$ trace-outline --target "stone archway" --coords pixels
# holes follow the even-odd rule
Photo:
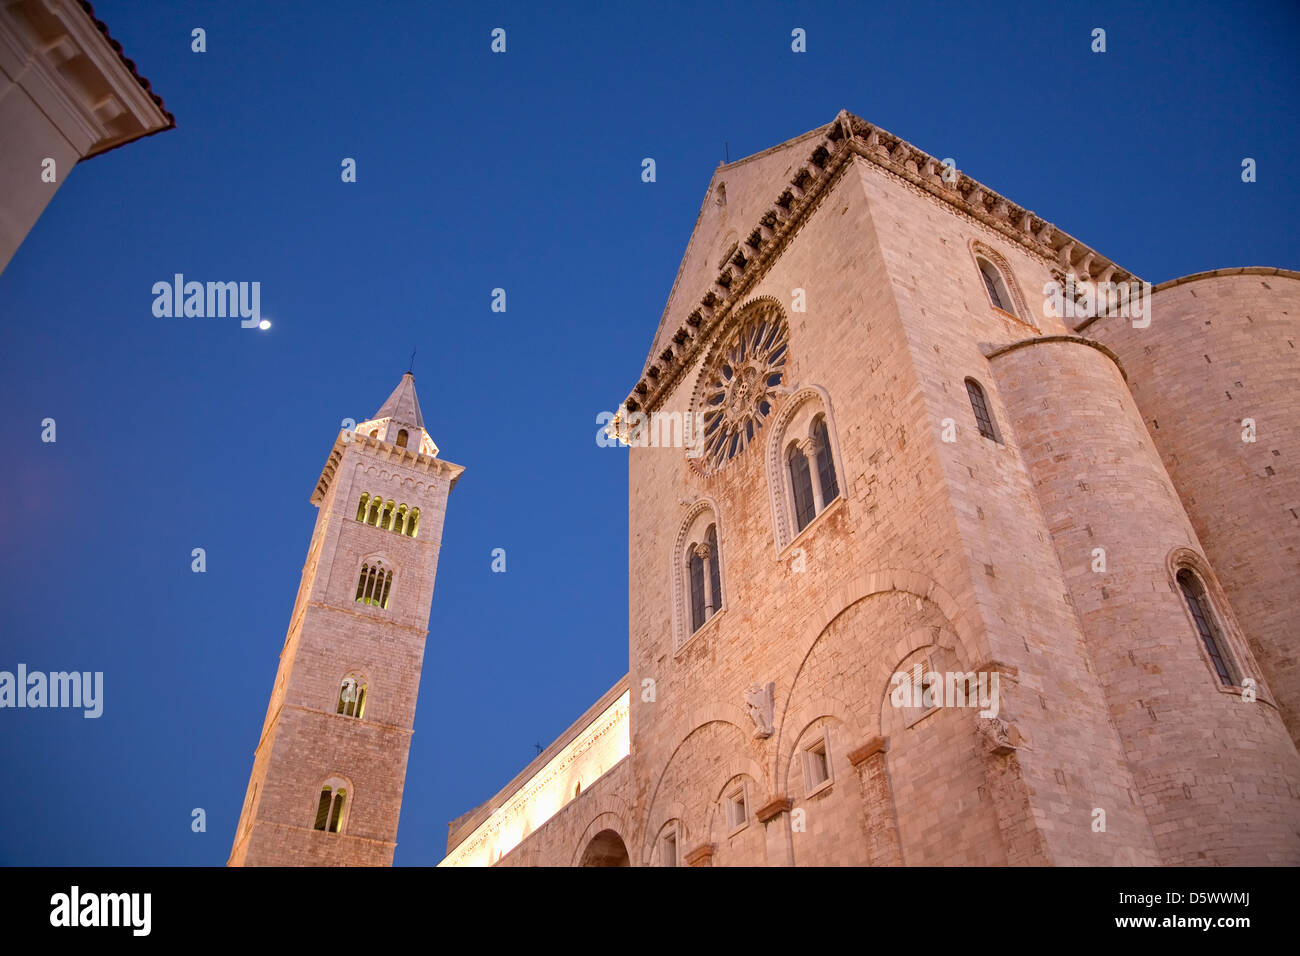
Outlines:
[[[631,865],[628,851],[622,838],[613,829],[604,829],[594,836],[583,851],[578,866],[589,867],[627,867]]]

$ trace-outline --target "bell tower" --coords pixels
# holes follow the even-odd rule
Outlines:
[[[439,459],[437,448],[425,429],[412,375],[408,372],[372,419],[339,433],[310,500],[319,510],[228,865],[391,865],[393,856],[447,498],[464,468]]]

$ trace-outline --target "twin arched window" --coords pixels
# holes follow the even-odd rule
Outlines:
[[[360,572],[355,602],[387,609],[393,573],[391,569],[385,566],[381,559],[363,564]]]
[[[820,414],[814,419],[809,437],[804,441],[792,441],[787,448],[786,460],[794,501],[795,523],[798,531],[802,531],[814,517],[840,494],[825,416]]]
[[[332,781],[325,784],[321,789],[313,828],[318,831],[342,833],[347,803],[347,789]]]
[[[773,515],[777,552],[782,551],[820,514],[840,496],[838,451],[829,397],[820,386],[805,386],[797,391],[776,412],[767,448],[767,472]]]
[[[706,499],[696,502],[686,516],[675,543],[672,560],[672,575],[674,647],[680,647],[724,607],[724,599],[719,527],[713,503]]]
[[[702,542],[696,544],[688,550],[688,574],[690,585],[691,631],[695,632],[721,608],[722,599],[720,561],[716,525],[710,525]]]
[[[391,499],[386,500],[380,495],[372,496],[364,492],[360,498],[355,520],[412,538],[417,537],[420,514],[419,508],[413,508],[404,503],[398,504]]]
[[[361,719],[364,715],[366,700],[367,686],[365,682],[354,676],[347,676],[341,683],[337,705],[336,714]]]

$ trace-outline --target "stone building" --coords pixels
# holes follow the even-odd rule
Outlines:
[[[392,863],[447,498],[464,469],[438,458],[438,449],[425,429],[412,375],[408,373],[373,418],[339,433],[311,498],[319,511],[253,767],[228,865],[388,865]]]
[[[565,865],[892,864],[1294,864],[1300,861],[1300,637],[1300,471],[1294,467],[1300,418],[1300,274],[1272,268],[1223,269],[1150,287],[1079,240],[886,131],[845,112],[814,131],[715,171],[641,376],[619,416],[629,448],[629,675],[498,795],[451,824],[445,864]],[[998,688],[996,708],[952,699],[971,676]],[[681,424],[703,441],[674,448],[665,433]],[[617,715],[618,746],[602,742]]]
[[[71,0],[8,0],[0,5],[0,153],[0,272],[5,267],[71,170],[79,162],[141,138],[175,127],[175,119],[97,17],[90,3]]]
[[[715,171],[639,381],[610,427],[629,447],[629,672],[498,794],[450,823],[446,865],[1045,865],[1300,863],[1300,682],[1295,649],[1300,626],[1300,473],[1291,468],[1300,420],[1300,273],[1270,268],[1225,269],[1150,286],[1041,218],[880,128],[844,112],[823,127]],[[336,445],[317,495],[321,519],[290,636],[232,862],[389,862],[436,549],[386,554],[402,574],[425,576],[402,627],[350,602],[379,545],[362,493],[414,501],[437,523],[458,468],[396,448],[387,434]],[[352,673],[393,686],[363,715],[340,714]],[[331,795],[355,787],[355,810],[335,828]]]

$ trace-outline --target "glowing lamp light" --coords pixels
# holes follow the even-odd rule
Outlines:
[[[262,319],[259,323],[258,328],[263,331],[268,330],[271,326],[270,320],[266,319]]]

